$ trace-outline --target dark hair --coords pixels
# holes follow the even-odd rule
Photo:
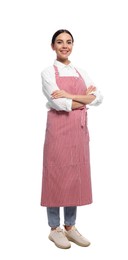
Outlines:
[[[59,29],[61,30],[56,31],[53,36],[52,39],[51,43],[54,44],[55,42],[56,37],[60,34],[62,33],[66,33],[70,35],[72,39],[72,42],[74,42],[74,39],[72,35],[68,30],[64,29]]]

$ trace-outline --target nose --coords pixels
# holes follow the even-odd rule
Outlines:
[[[67,43],[63,43],[63,48],[66,49],[67,47]]]

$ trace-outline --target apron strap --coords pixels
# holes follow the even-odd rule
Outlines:
[[[54,67],[55,73],[55,75],[58,79],[59,75],[59,74],[57,66],[53,65]]]

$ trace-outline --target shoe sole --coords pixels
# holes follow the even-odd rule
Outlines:
[[[71,248],[71,245],[70,245],[66,247],[61,246],[56,243],[55,242],[52,238],[48,237],[50,241],[51,241],[59,248],[63,249],[67,249]]]
[[[86,244],[82,244],[75,240],[71,238],[66,235],[67,239],[72,242],[82,247],[86,247],[90,246],[91,243],[89,241],[89,243],[85,245]]]

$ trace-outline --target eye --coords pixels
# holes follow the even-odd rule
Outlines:
[[[69,41],[66,43],[71,44],[72,44],[72,41]]]

